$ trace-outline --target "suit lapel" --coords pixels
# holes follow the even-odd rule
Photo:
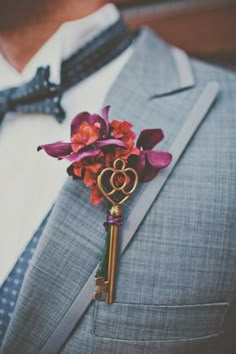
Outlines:
[[[6,335],[2,353],[15,352],[19,353],[33,352],[37,354],[52,334],[80,292],[99,260],[105,240],[103,226],[106,210],[104,205],[94,207],[89,204],[89,193],[80,182],[68,179],[59,196],[49,221],[42,236],[26,276],[13,317]],[[152,33],[145,29],[141,33],[136,41],[133,55],[130,60],[120,74],[108,95],[105,103],[111,105],[111,119],[124,119],[132,121],[137,134],[142,128],[157,127],[163,128],[167,137],[163,143],[164,148],[170,146],[174,140],[188,114],[202,91],[203,87],[187,90],[194,86],[189,62],[185,54],[175,48],[171,48],[155,37]],[[141,188],[138,194],[127,207],[127,215],[129,215],[135,202],[135,198],[140,198]],[[172,116],[168,107],[171,103],[175,105],[176,115]],[[178,98],[174,98],[174,93],[178,93]],[[158,116],[155,112],[161,112]]]
[[[136,41],[133,55],[125,67],[121,72],[106,98],[105,102],[115,106],[113,113],[118,115],[121,120],[120,115],[124,117],[132,110],[132,114],[140,114],[136,107],[125,108],[124,103],[129,105],[130,99],[135,102],[143,100],[147,102],[151,99],[170,95],[182,90],[188,89],[194,86],[194,80],[189,60],[185,52],[177,48],[169,46],[156,37],[150,30],[144,28],[141,32]],[[115,111],[118,107],[118,101],[123,109]]]

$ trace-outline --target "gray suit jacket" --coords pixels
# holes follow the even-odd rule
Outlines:
[[[232,330],[235,293],[236,227],[236,145],[235,141],[236,129],[236,74],[195,60],[191,60],[182,52],[165,44],[147,29],[143,29],[135,44],[134,54],[119,76],[104,102],[111,105],[111,118],[128,119],[133,123],[137,133],[146,128],[162,128],[165,133],[165,139],[160,147],[168,150],[202,94],[207,99],[207,84],[211,81],[218,81],[221,90],[213,105],[209,105],[206,117],[185,151],[136,233],[132,241],[120,259],[116,303],[109,306],[100,301],[92,303],[61,350],[63,354],[115,353],[204,354],[233,354]],[[31,263],[13,316],[5,338],[2,350],[2,354],[37,354],[63,319],[74,300],[80,292],[100,258],[105,238],[103,223],[106,209],[104,205],[97,207],[89,205],[89,194],[80,182],[68,179],[59,196]],[[126,218],[140,198],[145,198],[145,186],[142,186],[125,208]]]

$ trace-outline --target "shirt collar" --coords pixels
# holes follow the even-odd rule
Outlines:
[[[0,71],[1,73],[0,90],[10,87],[20,85],[28,81],[33,78],[39,66],[50,66],[50,81],[57,84],[60,83],[60,73],[61,61],[69,57],[77,50],[90,40],[108,27],[115,23],[119,19],[120,15],[116,7],[112,4],[107,4],[94,13],[81,19],[64,23],[50,38],[39,50],[32,58],[21,73],[19,73],[0,55]]]

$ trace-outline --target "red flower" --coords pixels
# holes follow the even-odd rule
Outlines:
[[[99,122],[98,124],[91,125],[84,121],[79,127],[77,132],[71,137],[72,144],[71,145],[73,152],[77,152],[84,147],[92,144],[99,139],[99,130],[100,126]]]
[[[93,186],[90,190],[90,200],[93,205],[97,205],[101,203],[103,200],[103,196],[99,189],[98,189],[97,185],[93,185]]]
[[[134,142],[136,135],[135,137],[135,133],[131,130],[132,126],[132,124],[126,121],[122,121],[114,120],[111,123],[111,125],[115,139],[121,139],[124,141],[133,140]]]

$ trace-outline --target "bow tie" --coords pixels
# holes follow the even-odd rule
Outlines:
[[[58,85],[50,82],[50,67],[43,68],[43,67],[38,68],[35,77],[30,81],[22,86],[10,88],[0,92],[0,124],[7,112],[36,113],[44,113],[54,116],[61,123],[65,117],[65,112],[60,102],[63,94],[67,89],[77,84],[100,69],[119,55],[130,45],[134,37],[128,28],[120,18],[116,23],[111,26],[95,37],[83,47],[81,48],[69,58],[63,61],[61,65],[61,83]]]
[[[11,88],[0,92],[0,122],[4,115],[8,112],[26,112],[24,113],[34,112],[51,114],[60,122],[64,119],[65,113],[63,109],[60,104],[60,100],[62,95],[62,91],[60,86],[49,82],[50,71],[50,67],[43,68],[39,67],[37,71],[35,77],[29,82],[22,86],[18,87]]]

